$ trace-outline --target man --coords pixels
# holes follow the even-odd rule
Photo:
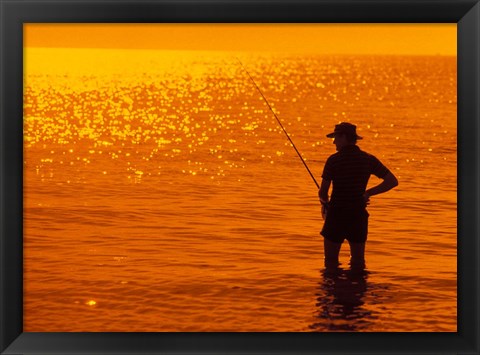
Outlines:
[[[386,192],[398,185],[398,180],[376,157],[363,151],[356,144],[358,140],[363,138],[356,134],[356,126],[345,121],[335,126],[334,132],[326,136],[333,139],[337,152],[328,158],[323,171],[319,196],[325,221],[321,234],[324,238],[325,267],[336,267],[339,263],[338,258],[341,245],[346,238],[349,243],[351,257],[350,261],[351,266],[363,268],[365,264],[364,254],[368,231],[368,214],[366,207],[369,203],[370,197]],[[368,180],[372,174],[384,180],[380,184],[366,191]],[[331,183],[334,183],[330,201],[328,193]]]

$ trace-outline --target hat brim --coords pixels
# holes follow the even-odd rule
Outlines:
[[[340,133],[336,132],[338,133],[333,132],[331,133],[326,135],[326,137],[331,138],[335,138],[335,135]],[[359,140],[363,139],[363,137],[356,135],[357,140]]]

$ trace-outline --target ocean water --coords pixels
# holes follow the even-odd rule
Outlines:
[[[26,58],[24,112],[24,331],[137,332],[216,331],[293,331],[432,332],[457,330],[457,180],[456,57],[333,56],[72,49],[27,49]],[[323,238],[318,234],[323,224],[316,186],[239,62],[237,56],[252,75],[292,138],[319,183],[325,159],[336,151],[331,139],[325,137],[341,120],[355,123],[361,136],[360,148],[377,156],[399,178],[399,187],[371,199],[369,237],[366,249],[367,266],[365,272],[350,271],[348,244],[342,246],[339,270],[326,273],[323,266]],[[381,182],[372,176],[369,186]]]

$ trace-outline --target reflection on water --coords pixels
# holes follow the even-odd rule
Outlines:
[[[365,294],[373,287],[368,281],[369,272],[365,269],[359,268],[345,270],[339,267],[337,268],[326,268],[321,271],[321,280],[318,288],[316,305],[318,308],[317,322],[311,325],[309,328],[315,331],[362,331],[369,330],[372,320],[376,318],[375,313],[364,306],[365,302]]]

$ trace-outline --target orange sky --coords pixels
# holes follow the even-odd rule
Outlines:
[[[182,50],[258,51],[271,51],[301,53],[336,54],[391,54],[414,55],[456,55],[456,41],[457,29],[456,24],[24,24],[24,42],[27,47],[124,48]]]

